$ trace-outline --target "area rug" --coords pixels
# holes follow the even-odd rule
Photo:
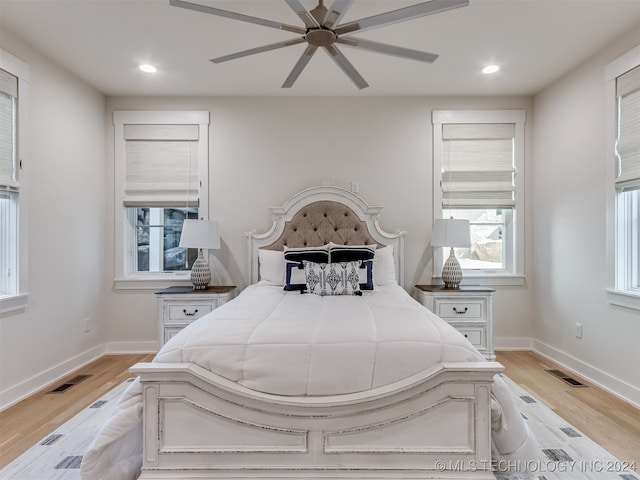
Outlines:
[[[518,474],[506,475],[496,474],[496,480],[640,480],[640,474],[636,473],[637,465],[629,465],[617,459],[560,417],[507,377],[503,377],[514,396],[523,416],[537,437],[540,447],[538,458],[527,465],[531,473],[526,476]],[[109,392],[91,406],[81,412],[0,471],[0,480],[80,480],[79,468],[84,452],[101,424],[107,419],[115,403],[129,383],[125,382]]]

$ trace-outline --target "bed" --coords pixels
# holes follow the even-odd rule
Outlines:
[[[313,187],[292,196],[282,207],[272,208],[273,225],[266,232],[247,232],[249,286],[231,301],[198,320],[167,342],[152,362],[138,364],[130,370],[139,377],[129,388],[83,458],[82,479],[253,479],[257,478],[378,479],[494,479],[494,468],[522,471],[535,455],[536,443],[498,375],[504,370],[500,364],[486,361],[462,335],[410,297],[404,288],[404,231],[387,232],[379,226],[380,208],[369,206],[360,196],[336,187]]]

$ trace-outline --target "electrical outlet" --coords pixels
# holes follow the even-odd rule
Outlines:
[[[351,182],[351,192],[354,193],[359,193],[359,181],[355,180],[354,180],[352,181]]]
[[[90,331],[91,327],[90,322],[90,318],[88,317],[84,319],[84,332],[86,333]]]
[[[576,323],[575,326],[575,337],[579,339],[583,338],[582,337],[582,324],[580,323]]]

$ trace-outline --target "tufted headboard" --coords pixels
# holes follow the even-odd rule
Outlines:
[[[332,242],[347,245],[364,245],[377,243],[368,231],[366,222],[360,220],[353,210],[344,204],[328,201],[318,201],[305,206],[286,222],[283,232],[273,244],[264,247],[265,249],[282,250],[284,246],[292,247],[319,246]]]
[[[273,223],[270,229],[265,233],[247,232],[249,255],[249,277],[251,284],[258,281],[258,249],[281,250],[285,247],[320,246],[330,242],[346,245],[357,245],[376,244],[380,247],[393,245],[397,279],[401,286],[404,282],[404,231],[396,230],[393,234],[382,230],[378,224],[379,214],[382,208],[369,206],[362,198],[347,190],[337,187],[313,187],[298,193],[285,202],[284,206],[271,208]]]

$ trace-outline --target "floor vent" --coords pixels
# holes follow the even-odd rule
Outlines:
[[[564,372],[560,370],[545,370],[549,373],[555,376],[569,385],[573,387],[588,387],[588,386],[568,375]]]
[[[65,392],[77,384],[90,377],[90,375],[79,375],[62,384],[57,387],[49,392],[48,393],[58,394]]]

